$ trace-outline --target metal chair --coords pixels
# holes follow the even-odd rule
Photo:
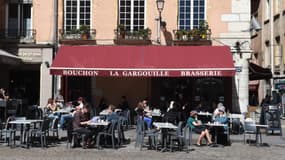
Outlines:
[[[158,144],[157,146],[158,132],[156,129],[151,130],[147,129],[146,130],[147,126],[146,124],[143,120],[142,117],[139,117],[137,120],[136,136],[136,140],[135,147],[140,146],[140,149],[141,151],[144,144],[144,138],[147,137],[148,137],[150,141],[151,139],[151,143],[149,143],[150,147],[153,146],[154,146],[157,151]]]
[[[255,124],[255,123],[256,122],[251,119],[246,119],[244,122],[244,144],[246,144],[246,135],[250,135],[249,136],[249,138],[251,138],[250,136],[253,135],[255,135],[257,131]],[[253,141],[250,139],[249,142]]]
[[[174,145],[174,141],[177,141],[178,147],[179,150],[183,150],[184,145],[185,146],[189,146],[187,145],[186,136],[186,131],[185,133],[186,128],[183,127],[183,123],[185,122],[180,121],[178,124],[178,128],[173,132],[168,132],[168,134],[170,137],[170,149],[172,152]]]
[[[58,127],[59,119],[60,118],[56,117],[52,119],[52,123],[49,129],[48,135],[49,137],[49,132],[52,132],[52,136],[55,137],[56,142],[59,138]]]
[[[40,128],[36,129],[32,129],[28,132],[31,134],[29,134],[27,144],[28,142],[30,147],[33,142],[34,138],[37,136],[41,137],[40,138],[41,147],[43,148],[44,146],[47,147],[47,136],[49,131],[50,123],[50,119],[46,118],[46,120],[45,118],[41,124]]]
[[[97,137],[96,144],[97,148],[100,149],[101,149],[100,142],[101,138],[100,140],[101,136],[104,136],[104,142],[106,146],[106,144],[107,137],[110,137],[112,145],[113,150],[114,149],[116,148],[116,144],[115,139],[116,141],[115,130],[117,129],[118,123],[117,121],[112,121],[110,125],[105,131],[101,132],[99,132]]]
[[[6,123],[1,124],[0,136],[0,140],[4,143],[8,143],[8,146],[12,147],[11,143],[12,143],[13,140],[14,144],[13,146],[15,146],[15,139],[16,133],[16,129],[12,128],[10,124],[8,123],[12,120],[14,120],[14,117],[11,117],[11,116],[7,118]]]

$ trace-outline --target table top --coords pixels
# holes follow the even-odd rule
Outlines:
[[[159,128],[165,128],[172,129],[176,129],[179,128],[175,125],[171,123],[167,122],[154,122],[153,125]]]
[[[71,108],[69,109],[61,109],[56,111],[56,112],[61,113],[70,113],[72,109]]]
[[[100,112],[99,115],[109,115],[109,112],[106,110],[104,110]]]
[[[261,128],[268,128],[269,126],[268,125],[256,124],[252,124],[252,126],[260,127]]]
[[[108,121],[105,121],[101,122],[88,122],[87,125],[92,126],[106,126],[110,124],[110,122]]]
[[[37,120],[14,120],[9,122],[9,124],[28,124],[40,122],[44,121],[39,119]]]
[[[227,125],[228,124],[216,123],[206,123],[203,125],[211,126],[213,126],[216,127],[214,126],[219,127],[226,127]]]
[[[205,116],[212,116],[212,113],[206,112],[199,112],[196,114],[200,115]]]

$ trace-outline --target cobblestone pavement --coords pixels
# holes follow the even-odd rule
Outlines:
[[[264,147],[251,146],[243,143],[243,135],[231,135],[232,145],[220,148],[212,148],[208,146],[204,146],[200,147],[192,146],[193,151],[187,152],[183,151],[167,152],[163,152],[152,150],[148,150],[144,147],[142,151],[134,147],[135,129],[132,129],[126,132],[126,137],[131,138],[131,143],[118,149],[108,149],[98,150],[94,148],[90,149],[75,148],[69,149],[64,141],[54,146],[49,146],[48,148],[42,149],[38,147],[34,147],[29,149],[18,147],[11,149],[4,144],[0,145],[0,160],[73,160],[78,159],[91,160],[132,160],[163,159],[170,160],[177,159],[182,160],[186,159],[213,160],[224,160],[228,159],[235,160],[277,160],[284,159],[285,155],[285,138],[278,135],[263,135],[263,142],[266,142],[270,146]],[[62,136],[67,133],[60,131]],[[285,126],[282,126],[284,132]]]

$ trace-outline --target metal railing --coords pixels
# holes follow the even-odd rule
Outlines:
[[[117,29],[114,30],[115,35],[115,39],[133,40],[150,40],[151,36],[151,30],[147,29],[145,29],[137,31],[121,31]]]
[[[211,40],[211,31],[210,29],[202,31],[198,29],[194,29],[190,30],[173,30],[174,38],[174,40],[187,41],[192,41],[207,40]]]
[[[80,31],[77,32],[64,30],[65,29],[59,29],[59,39],[62,40],[95,40],[96,34],[96,29],[90,29],[90,31],[86,33],[80,33]]]
[[[36,42],[36,30],[34,29],[27,29],[23,30],[15,29],[0,29],[0,39],[15,40],[19,41],[21,43],[32,43]]]

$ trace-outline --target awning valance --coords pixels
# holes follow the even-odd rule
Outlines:
[[[1,49],[0,50],[0,64],[19,64],[17,63],[21,62],[21,58],[17,56],[7,52]]]
[[[51,66],[50,71],[51,74],[68,76],[102,76],[125,77],[230,77],[235,75],[235,69],[233,63],[232,55],[229,47],[223,46],[162,46],[61,46]]]
[[[270,79],[272,78],[272,73],[270,69],[266,68],[264,68],[258,65],[253,63],[249,63],[249,80],[255,80]]]

